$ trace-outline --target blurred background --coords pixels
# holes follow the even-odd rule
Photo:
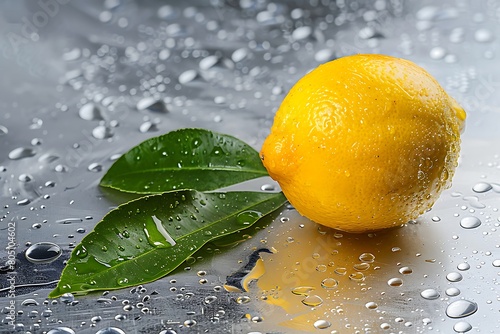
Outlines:
[[[500,332],[500,239],[499,235],[500,149],[500,42],[500,1],[463,1],[344,0],[274,1],[262,0],[158,1],[107,0],[103,1],[42,0],[0,2],[0,277],[0,332],[5,333],[279,333],[431,333]],[[322,228],[300,216],[289,206],[271,225],[250,231],[238,245],[213,245],[209,253],[199,254],[167,278],[137,288],[52,300],[47,298],[72,250],[110,209],[131,198],[99,189],[99,179],[116,158],[145,139],[184,127],[200,127],[233,135],[259,149],[271,126],[274,113],[291,86],[307,72],[324,62],[355,53],[379,53],[406,58],[427,69],[469,114],[462,140],[461,160],[451,188],[444,192],[432,210],[411,224],[398,229],[365,235],[351,235]],[[262,277],[250,283],[248,291],[230,293],[223,288],[226,278],[242,268],[256,249],[266,247],[276,253],[260,253]],[[271,179],[261,179],[242,185],[240,189],[278,189]],[[14,271],[9,265],[15,256]],[[14,313],[15,323],[8,323]]]

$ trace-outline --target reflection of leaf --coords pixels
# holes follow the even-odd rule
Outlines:
[[[257,152],[247,144],[231,136],[217,133],[202,129],[181,129],[147,140],[128,151],[113,164],[101,180],[100,186],[113,188],[121,191],[148,194],[183,189],[195,189],[201,191],[213,190],[232,185],[248,180],[268,175],[266,170],[263,166]]]
[[[182,190],[144,197],[120,206],[107,214],[73,251],[56,288],[48,296],[53,298],[65,293],[84,294],[94,290],[115,289],[151,282],[169,273],[209,241],[249,227],[262,217],[274,211],[283,205],[286,199],[282,193],[236,192],[204,193],[193,190]]]

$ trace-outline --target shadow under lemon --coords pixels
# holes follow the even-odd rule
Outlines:
[[[290,210],[281,217],[281,222],[267,238],[267,245],[274,253],[260,252],[262,260],[258,261],[251,276],[257,280],[257,289],[253,288],[249,291],[257,294],[256,298],[264,301],[260,311],[264,317],[282,318],[276,322],[282,326],[300,331],[311,331],[319,328],[333,330],[363,324],[370,327],[369,321],[380,321],[374,310],[383,305],[384,314],[397,316],[402,313],[401,305],[408,304],[408,296],[418,295],[421,288],[418,283],[424,271],[434,277],[443,269],[431,264],[437,261],[431,256],[439,253],[439,240],[430,233],[422,240],[420,227],[426,224],[412,223],[392,229],[363,234],[351,234],[340,232],[314,223],[299,215],[295,210]],[[420,272],[415,274],[416,267]]]

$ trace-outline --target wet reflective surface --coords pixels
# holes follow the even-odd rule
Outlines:
[[[296,2],[253,0],[163,2],[114,0],[94,1],[45,0],[1,3],[0,178],[0,333],[42,333],[182,333],[186,332],[279,333],[311,332],[328,333],[406,333],[499,332],[500,214],[500,131],[499,2],[433,1],[310,1]],[[110,209],[135,197],[98,188],[99,180],[117,157],[145,139],[183,127],[200,127],[236,136],[258,149],[269,130],[275,110],[296,80],[321,63],[358,52],[381,53],[407,58],[426,68],[468,112],[460,162],[451,188],[444,192],[431,211],[400,228],[356,236],[317,226],[287,206],[276,220],[261,223],[226,244],[210,244],[167,277],[142,286],[75,297],[68,293],[53,301],[46,296],[54,286],[71,251]],[[236,188],[275,192],[279,187],[266,177]]]

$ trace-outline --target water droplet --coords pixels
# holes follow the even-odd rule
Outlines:
[[[98,163],[91,163],[87,168],[89,171],[94,172],[100,172],[102,169],[102,165]]]
[[[439,292],[437,290],[433,289],[429,288],[431,289],[426,289],[421,292],[420,294],[422,297],[422,298],[430,300],[438,299],[440,296]]]
[[[479,227],[481,224],[481,220],[478,218],[473,216],[469,216],[461,219],[460,224],[463,228],[467,229],[471,229]]]
[[[95,333],[98,334],[126,334],[122,329],[115,327],[109,327],[102,329]]]
[[[8,155],[9,159],[14,160],[18,160],[35,156],[37,152],[34,149],[30,148],[19,147],[11,151]]]
[[[451,288],[446,289],[446,292],[445,290],[446,295],[451,296],[458,296],[460,294],[460,290],[459,289],[454,287],[449,287]]]
[[[25,252],[25,256],[27,260],[33,263],[49,263],[57,259],[62,253],[61,248],[57,245],[53,243],[47,242],[40,242],[30,246]]]
[[[0,136],[8,134],[8,129],[4,126],[0,125]]]
[[[232,53],[231,58],[235,63],[239,62],[243,60],[249,55],[249,51],[245,48],[241,48],[236,50]]]
[[[365,277],[363,273],[359,272],[354,272],[356,273],[352,273],[349,275],[349,279],[353,281],[360,282],[364,281],[365,279]]]
[[[51,329],[51,330],[46,333],[48,334],[75,334],[75,333],[71,328],[67,327],[56,327],[58,328]]]
[[[326,278],[322,280],[321,285],[323,288],[328,289],[334,289],[338,287],[338,281],[333,278]]]
[[[390,324],[386,323],[382,323],[380,326],[380,328],[386,330],[391,328]]]
[[[399,270],[400,273],[406,275],[412,274],[413,272],[413,270],[409,267],[401,267]]]
[[[61,302],[63,302],[65,304],[69,304],[73,303],[75,299],[73,294],[69,293],[64,293],[60,298]]]
[[[468,316],[476,312],[478,308],[477,304],[473,302],[466,300],[457,300],[448,305],[446,312],[447,316],[451,318],[460,318]]]
[[[389,279],[387,283],[388,283],[389,286],[398,287],[402,285],[403,285],[403,280],[400,278],[393,278]]]
[[[345,275],[347,273],[347,269],[342,267],[341,267],[334,269],[334,273],[341,276]]]
[[[315,288],[310,286],[300,286],[292,289],[291,292],[296,295],[308,295],[311,291],[315,290]]]
[[[329,49],[324,49],[317,51],[314,56],[315,61],[322,63],[332,60],[334,58],[334,54],[333,50]]]
[[[446,275],[447,280],[451,282],[458,282],[462,280],[463,278],[463,277],[460,273],[456,272],[451,272]]]
[[[21,302],[21,305],[24,306],[36,306],[40,304],[34,299],[30,298],[28,299],[26,299]]]
[[[365,307],[368,309],[374,309],[378,308],[378,305],[374,302],[369,302],[365,304]]]
[[[217,297],[215,296],[206,296],[204,300],[205,304],[210,304],[216,301],[217,299]]]
[[[480,182],[476,184],[472,187],[472,190],[477,193],[483,193],[488,191],[492,189],[492,185],[488,183],[484,182]]]
[[[354,264],[353,267],[355,270],[360,271],[365,271],[369,269],[370,268],[370,264],[366,263],[363,262],[363,263]]]
[[[314,327],[318,329],[325,329],[330,327],[331,325],[332,324],[328,321],[324,320],[318,320],[313,323]]]
[[[92,136],[97,139],[105,139],[113,137],[114,134],[111,128],[104,125],[99,125],[92,130]]]
[[[458,270],[465,271],[470,269],[470,264],[465,262],[458,264],[457,267]]]
[[[307,306],[316,307],[322,304],[323,303],[323,299],[320,296],[316,295],[311,295],[309,296],[308,296],[302,300],[302,303]]]
[[[65,61],[70,61],[77,60],[81,55],[81,49],[77,48],[73,48],[73,49],[66,52],[62,55],[62,59]]]
[[[192,327],[198,323],[196,321],[192,319],[189,319],[183,322],[184,326],[190,328],[188,327]]]
[[[171,329],[166,329],[168,330],[163,330],[158,334],[177,334],[177,332]]]
[[[104,120],[104,118],[98,106],[97,106],[93,103],[88,103],[84,105],[79,109],[79,115],[82,119],[90,121],[99,120]]]
[[[490,42],[492,41],[494,36],[492,32],[491,31],[487,29],[481,28],[482,29],[478,29],[474,34],[474,39],[478,42],[485,43]]]
[[[34,178],[29,174],[22,174],[20,175],[19,175],[18,179],[20,182],[24,182],[25,183],[29,182]]]
[[[364,253],[359,256],[359,260],[363,262],[370,263],[374,262],[375,258],[375,256],[373,254],[369,253]]]
[[[442,47],[437,46],[431,49],[429,54],[432,59],[438,60],[444,58],[446,54],[446,50]]]
[[[136,107],[138,111],[145,111],[161,113],[166,113],[167,109],[165,105],[162,100],[159,100],[152,97],[145,97],[143,98],[137,102]]]
[[[186,84],[192,81],[197,78],[198,74],[196,70],[187,70],[185,71],[179,75],[178,80],[180,84]]]
[[[493,261],[492,264],[494,267],[500,267],[500,259],[497,259]]]
[[[200,61],[199,66],[201,70],[207,70],[211,68],[216,65],[219,61],[219,57],[215,55],[211,55],[204,58]]]
[[[261,186],[261,190],[264,191],[273,191],[275,190],[275,186],[271,184],[265,184]]]
[[[312,28],[308,26],[303,26],[295,29],[292,33],[292,37],[295,41],[304,39],[308,37],[312,34]]]
[[[90,321],[93,323],[97,323],[101,321],[102,319],[102,317],[100,316],[93,316]]]
[[[139,130],[141,133],[154,132],[158,131],[158,128],[156,123],[150,121],[146,121],[140,125]]]
[[[247,296],[240,296],[236,298],[236,302],[239,304],[246,304],[250,302],[251,300],[251,298]]]
[[[457,322],[453,327],[454,331],[458,333],[465,333],[471,330],[472,328],[472,327],[469,323],[464,321],[459,321],[461,322]]]

